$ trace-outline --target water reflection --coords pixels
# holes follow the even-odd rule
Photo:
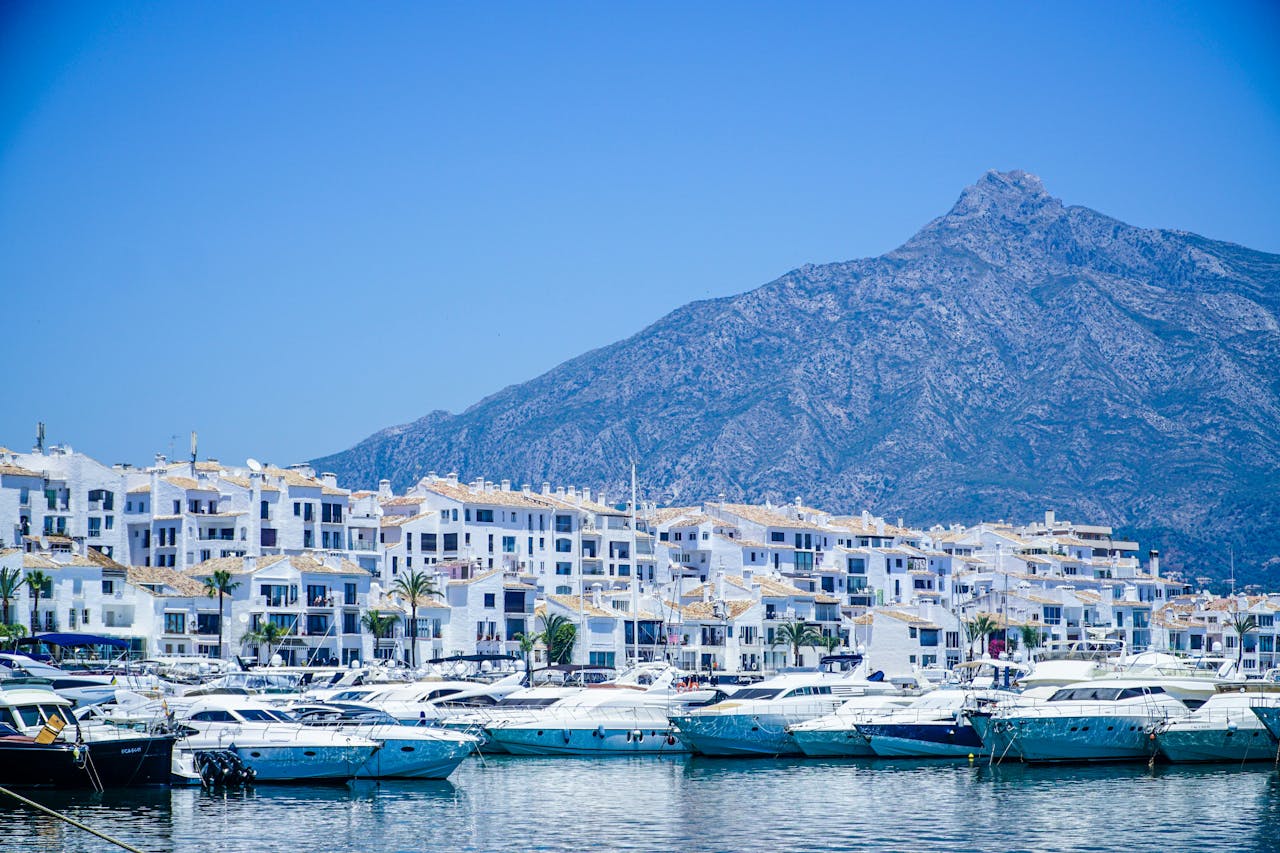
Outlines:
[[[150,851],[279,850],[578,850],[602,848],[709,850],[889,849],[1274,850],[1280,830],[1280,778],[1270,764],[1225,767],[1145,765],[1040,767],[1010,763],[856,760],[838,761],[635,758],[575,760],[500,757],[463,763],[450,782],[364,782],[348,786],[260,786],[250,791],[212,794],[195,789],[107,794],[43,792],[39,799]],[[4,849],[99,851],[112,848],[5,802]]]

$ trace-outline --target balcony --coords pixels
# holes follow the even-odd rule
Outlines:
[[[350,542],[350,551],[371,552],[378,550],[378,543],[371,541],[357,540]]]

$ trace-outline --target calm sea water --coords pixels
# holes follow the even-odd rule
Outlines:
[[[1025,767],[916,762],[676,759],[549,759],[498,757],[464,762],[448,783],[365,783],[334,787],[260,786],[247,793],[211,794],[189,788],[107,794],[39,792],[35,798],[147,851],[494,851],[627,849],[701,851],[748,850],[925,850],[1272,851],[1280,849],[1280,777],[1270,763],[1246,767]],[[7,800],[0,803],[0,846],[6,851],[101,851],[118,849]]]

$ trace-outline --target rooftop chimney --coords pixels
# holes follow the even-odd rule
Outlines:
[[[511,480],[507,479],[503,479],[500,481],[501,485],[501,489],[503,492],[507,492],[511,491]]]
[[[1149,551],[1149,573],[1155,577],[1160,577],[1160,572],[1159,551],[1154,549]]]
[[[543,481],[541,487],[541,493],[544,495],[549,495],[551,492],[551,487],[549,481]]]
[[[337,477],[335,473],[329,472],[322,472],[321,477],[322,482],[325,486],[337,489]]]
[[[1055,511],[1051,510],[1046,510],[1044,514],[1044,521],[1046,528],[1052,529],[1056,520]]]
[[[378,485],[378,496],[384,498],[391,498],[393,494],[390,480],[386,479],[380,479]]]

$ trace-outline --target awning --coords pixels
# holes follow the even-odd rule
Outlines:
[[[32,646],[42,643],[52,646],[67,647],[92,646],[104,645],[121,649],[129,649],[129,642],[121,639],[88,634],[70,633],[46,633],[24,638],[18,641],[18,646]]]

